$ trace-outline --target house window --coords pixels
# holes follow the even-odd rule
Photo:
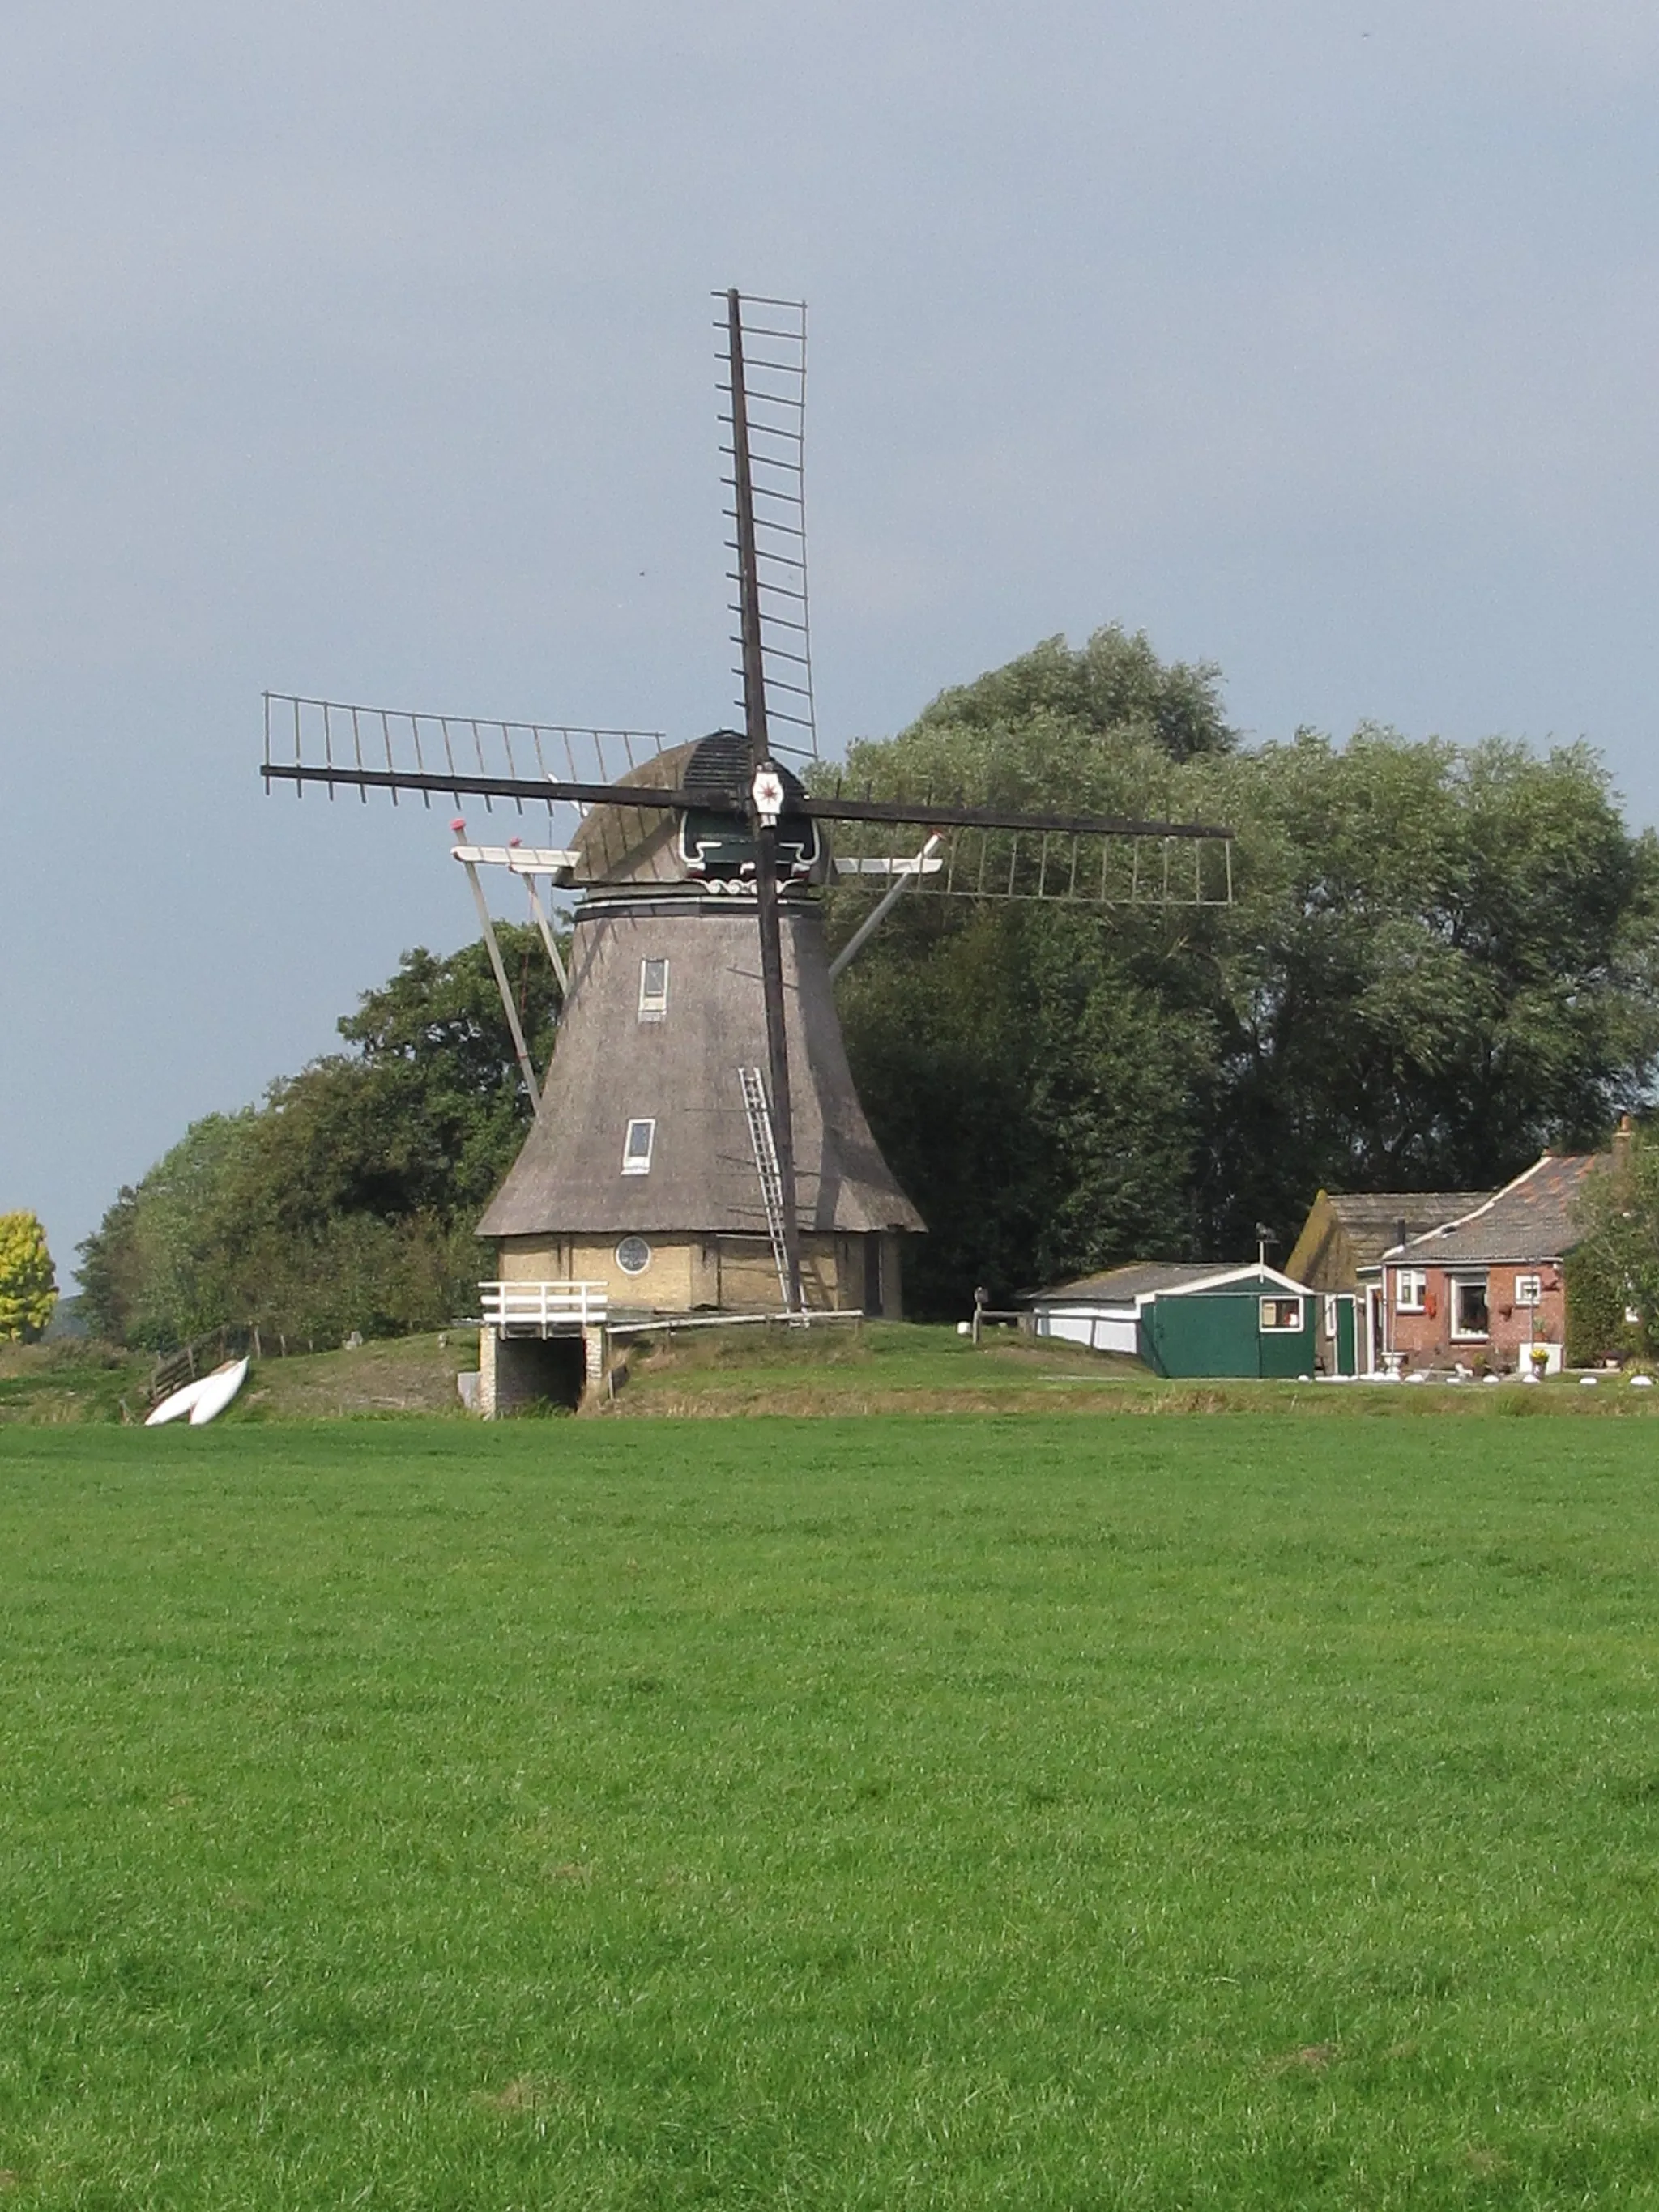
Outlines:
[[[1422,1313],[1426,1310],[1427,1275],[1425,1269],[1402,1268],[1396,1271],[1396,1311],[1403,1313]]]
[[[653,1255],[652,1249],[647,1240],[636,1236],[630,1236],[621,1240],[616,1248],[615,1257],[619,1268],[629,1276],[636,1276],[643,1273],[650,1264]]]
[[[1303,1300],[1297,1297],[1271,1297],[1260,1299],[1260,1329],[1263,1333],[1294,1332],[1303,1328]]]
[[[641,959],[637,1018],[641,1022],[660,1021],[665,1017],[668,988],[668,961],[665,958]]]
[[[1536,1308],[1541,1304],[1542,1285],[1540,1275],[1534,1274],[1517,1274],[1515,1280],[1514,1304],[1518,1307]]]
[[[656,1121],[653,1119],[637,1119],[628,1122],[622,1166],[623,1175],[645,1175],[650,1171]]]
[[[1490,1334],[1486,1278],[1483,1276],[1455,1280],[1451,1286],[1452,1310],[1450,1334],[1454,1340],[1483,1340]]]

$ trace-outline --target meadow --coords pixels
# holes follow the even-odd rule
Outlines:
[[[1290,1420],[1243,1413],[1133,1421],[1050,1417],[266,1424],[151,1432],[87,1424],[1,1432],[0,2197],[27,2208],[1158,2208],[1650,2205],[1659,2193],[1659,1465],[1644,1420]]]

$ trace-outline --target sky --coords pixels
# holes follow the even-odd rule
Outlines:
[[[203,1114],[238,1108],[335,1042],[334,1023],[416,943],[447,952],[475,932],[440,812],[264,795],[256,773],[265,689],[440,711],[662,729],[678,739],[732,720],[711,292],[728,285],[809,301],[808,501],[817,714],[826,749],[902,726],[934,695],[1051,636],[1121,621],[1169,657],[1218,663],[1230,717],[1251,742],[1379,720],[1414,736],[1591,742],[1607,758],[1634,823],[1656,818],[1659,355],[1659,11],[1630,0],[610,0],[604,8],[553,0],[9,1],[0,45],[0,1206],[40,1212],[64,1279],[106,1207]]]

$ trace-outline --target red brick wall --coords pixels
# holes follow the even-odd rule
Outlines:
[[[1486,1270],[1489,1334],[1484,1340],[1452,1338],[1452,1277],[1443,1268],[1428,1268],[1427,1310],[1418,1314],[1398,1310],[1398,1272],[1391,1264],[1387,1269],[1389,1346],[1406,1355],[1407,1370],[1457,1363],[1474,1366],[1483,1356],[1488,1364],[1511,1370],[1521,1365],[1533,1340],[1561,1345],[1565,1340],[1565,1311],[1562,1270],[1555,1262],[1492,1266]],[[1515,1285],[1517,1275],[1537,1275],[1541,1279],[1542,1302],[1536,1310],[1515,1304]],[[1455,1271],[1468,1276],[1481,1271],[1472,1269]]]

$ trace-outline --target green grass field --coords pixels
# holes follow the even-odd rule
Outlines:
[[[4,1690],[0,1704],[0,2197],[21,2208],[447,2208],[1341,2207],[1659,2204],[1659,1456],[1644,1420],[1286,1420],[1241,1414],[1173,1420],[1007,1419],[264,1425],[194,1432],[14,1426],[0,1436]]]

